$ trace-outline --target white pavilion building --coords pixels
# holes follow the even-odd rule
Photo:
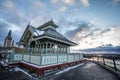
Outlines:
[[[56,64],[61,63],[75,61],[82,59],[84,57],[80,54],[74,53],[70,53],[70,46],[74,46],[77,45],[77,44],[69,40],[62,35],[56,30],[59,26],[55,24],[52,20],[51,20],[46,23],[38,27],[37,28],[30,25],[30,24],[28,25],[18,43],[18,45],[23,45],[25,49],[25,53],[22,55],[18,57],[17,54],[15,57],[14,55],[14,60],[22,60],[22,61],[30,63],[41,66],[48,65]]]

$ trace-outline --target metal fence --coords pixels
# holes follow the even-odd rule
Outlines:
[[[120,71],[120,54],[101,54],[103,55],[99,54],[95,55],[96,54],[85,54],[84,57],[85,58],[89,60],[96,61],[103,64],[112,68],[116,71]]]

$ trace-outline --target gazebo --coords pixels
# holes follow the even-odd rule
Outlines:
[[[23,45],[25,50],[24,54],[19,57],[22,61],[38,65],[42,66],[44,65],[48,65],[62,63],[67,62],[74,61],[82,59],[82,55],[73,53],[70,53],[70,46],[74,46],[77,45],[77,44],[69,40],[58,32],[56,31],[58,30],[56,30],[59,26],[55,24],[51,19],[50,21],[49,21],[42,25],[38,27],[37,28],[30,25],[31,24],[27,25],[27,26],[23,34],[18,43],[19,47],[21,45]],[[13,58],[18,60],[19,60],[17,56],[16,58]]]
[[[58,32],[57,32],[56,28],[60,27],[58,26],[57,26],[52,20],[42,25],[37,28],[34,27],[29,24],[25,30],[21,38],[19,43],[17,44],[21,45],[22,44],[25,48],[26,52],[39,53],[41,54],[44,53],[42,54],[47,53],[70,53],[70,46],[72,46],[77,45],[77,44],[69,40],[62,35]]]

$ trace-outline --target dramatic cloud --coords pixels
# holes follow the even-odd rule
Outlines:
[[[64,3],[72,5],[70,4],[73,4],[74,0],[62,0]]]
[[[24,31],[29,22],[30,22],[30,25],[37,27],[50,20],[53,19],[53,20],[59,27],[57,30],[66,37],[75,42],[79,45],[72,49],[81,49],[97,47],[102,45],[111,44],[114,46],[116,46],[120,45],[120,35],[119,37],[120,31],[120,25],[119,20],[120,22],[119,13],[120,15],[119,4],[120,0],[109,0],[111,1],[105,0],[99,0],[95,1],[89,0],[45,0],[0,0],[0,44],[3,44],[3,41],[7,34],[10,29],[12,30],[13,38],[16,44],[16,42],[18,42]],[[106,5],[106,3],[109,3],[118,4],[114,6],[110,5]],[[103,6],[99,4],[104,4],[107,6]],[[118,26],[113,26],[113,25],[117,25]],[[103,12],[105,13],[100,13]]]
[[[72,40],[78,44],[78,46],[72,48],[76,49],[80,49],[79,48],[83,49],[87,47],[87,48],[91,48],[103,45],[109,44],[113,44],[114,46],[118,46],[120,42],[119,41],[120,39],[119,38],[120,36],[117,34],[120,34],[120,28],[118,27],[113,27],[115,26],[111,27],[105,28],[99,26],[99,28],[96,28],[94,24],[88,23],[81,23],[83,24],[79,24],[79,26],[76,26],[78,27],[72,30],[70,30],[66,32],[66,36],[67,36]]]
[[[51,0],[52,3],[55,4],[60,0]]]
[[[120,3],[120,0],[113,0],[113,3],[117,4],[115,3]]]
[[[109,29],[106,29],[100,32],[100,34],[107,33],[105,32],[111,31],[111,28],[107,28]]]
[[[0,41],[3,42],[3,40],[4,40],[8,30],[9,25],[5,23],[1,22],[0,23],[0,31],[1,29],[0,34]],[[2,32],[3,30],[4,32],[5,33]]]
[[[99,52],[108,53],[109,54],[115,52],[113,53],[119,54],[120,50],[120,46],[112,46],[112,44],[105,44],[107,45],[96,47],[97,48],[92,48],[80,50],[80,51],[87,52]]]
[[[87,32],[89,30],[90,26],[86,23],[82,23],[78,24],[78,25],[76,29],[72,30],[66,32],[66,36],[67,36],[74,41],[78,42],[83,36],[80,35],[83,34]]]
[[[45,2],[44,4],[43,2],[39,0],[35,0],[35,2],[34,0],[32,4],[34,5],[32,6],[37,8],[40,7],[38,8],[43,7],[45,6]]]
[[[38,16],[33,19],[31,19],[30,24],[31,25],[35,27],[37,27],[45,23],[45,22],[50,20],[50,18],[48,17],[42,16]]]
[[[111,4],[114,6],[118,6],[116,5],[120,6],[120,0],[112,0]]]
[[[90,6],[89,1],[90,0],[80,0],[81,3],[86,7]]]
[[[10,9],[15,8],[15,6],[11,0],[8,0],[5,2],[0,3],[0,8],[2,9],[3,8]]]
[[[60,13],[61,12],[65,12],[67,9],[67,7],[65,6],[63,6],[59,8]]]
[[[23,22],[26,22],[26,17],[21,12],[19,12],[19,9],[17,8],[17,6],[15,6],[15,4],[12,2],[12,0],[8,0],[6,2],[0,3],[0,6],[1,6],[1,15],[0,16],[1,18],[6,19],[8,21],[12,23],[17,24],[17,25],[23,24]],[[24,21],[21,23],[21,21]],[[3,14],[5,14],[3,15]],[[6,15],[4,16],[4,15]],[[2,15],[3,15],[3,16]]]
[[[10,30],[12,30],[12,34],[13,40],[18,41],[20,36],[17,36],[22,33],[23,33],[23,29],[20,27],[14,24],[12,24],[8,22],[1,18],[0,21],[0,29],[1,27],[0,36],[0,40],[3,44],[3,42],[9,31]]]

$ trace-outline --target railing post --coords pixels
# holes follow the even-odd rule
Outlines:
[[[93,62],[94,60],[94,55],[93,57]]]
[[[73,53],[74,57],[74,61],[75,59],[75,53]]]
[[[103,63],[105,66],[105,60],[103,56]]]
[[[113,58],[113,62],[115,71],[117,71],[115,60],[115,58]]]
[[[41,52],[40,57],[40,65],[42,65],[43,58],[43,54]]]
[[[67,54],[67,63],[68,61],[68,52]]]
[[[97,59],[99,63],[99,56],[97,56]]]
[[[59,57],[57,52],[57,64],[59,61]]]
[[[29,63],[31,59],[31,51],[29,49]]]
[[[22,62],[24,59],[24,54],[26,53],[23,53],[22,56]]]
[[[96,56],[97,60],[98,63],[99,61],[99,56]]]

